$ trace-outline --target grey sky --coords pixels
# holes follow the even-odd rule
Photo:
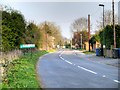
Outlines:
[[[25,17],[26,20],[29,21],[35,21],[36,24],[39,24],[44,21],[49,21],[54,22],[61,27],[62,35],[65,37],[69,38],[71,37],[70,30],[70,26],[72,22],[76,19],[81,17],[85,17],[87,18],[89,13],[90,15],[91,13],[91,23],[92,25],[91,29],[93,33],[97,28],[96,27],[97,24],[96,21],[99,20],[100,17],[102,13],[102,8],[97,5],[100,5],[98,4],[103,2],[14,2],[11,3],[5,2],[2,4],[6,4],[6,5],[18,10],[20,10]],[[103,3],[105,6],[105,10],[112,10],[111,2],[105,2]],[[115,7],[116,12],[117,14],[117,3]]]
[[[118,9],[118,18],[119,16],[118,21],[119,26],[120,24],[120,2],[119,0]]]

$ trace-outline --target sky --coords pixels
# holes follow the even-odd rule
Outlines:
[[[119,0],[118,9],[118,18],[119,16],[118,21],[119,26],[120,24],[120,2]]]
[[[91,16],[91,25],[92,25],[91,29],[91,33],[95,33],[93,32],[97,30],[97,22],[95,21],[100,21],[100,18],[102,14],[102,7],[99,7],[99,3],[101,3],[105,5],[105,10],[112,10],[112,5],[110,1],[113,1],[111,0],[107,0],[109,1],[103,0],[99,0],[96,2],[93,0],[91,2],[87,0],[66,0],[68,1],[62,0],[43,0],[34,0],[34,2],[29,0],[30,1],[26,0],[15,0],[3,0],[5,1],[0,1],[0,4],[9,6],[10,7],[16,10],[22,11],[21,12],[24,16],[27,22],[28,21],[34,21],[38,26],[41,22],[48,21],[53,22],[60,26],[61,28],[61,32],[63,36],[69,39],[70,39],[72,35],[70,31],[70,26],[74,21],[75,20],[79,18],[83,17],[87,18],[89,13]],[[117,15],[118,9],[118,4],[116,1],[115,6],[115,12]]]

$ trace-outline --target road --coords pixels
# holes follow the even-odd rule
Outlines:
[[[37,72],[40,79],[41,84],[43,88],[118,88],[118,84],[120,84],[120,82],[118,79],[118,68],[116,67],[111,66],[98,63],[93,62],[88,60],[85,56],[83,57],[81,52],[81,58],[79,55],[79,57],[73,52],[75,51],[65,50],[64,51],[60,51],[53,53],[48,54],[39,59],[37,66]]]

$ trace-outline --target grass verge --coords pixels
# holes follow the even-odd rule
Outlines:
[[[56,52],[56,50],[55,49],[51,49],[51,50],[46,51],[50,53]]]
[[[95,54],[95,52],[93,51],[88,52],[90,51],[88,51],[82,52],[85,54]]]
[[[2,86],[3,90],[5,88],[41,88],[39,85],[39,83],[37,79],[36,70],[36,64],[38,60],[39,57],[47,53],[46,51],[38,51],[33,53],[32,52],[32,56],[31,58],[31,53],[28,53],[16,60],[13,61],[13,63],[12,61],[8,67],[7,77],[5,81],[3,81]]]

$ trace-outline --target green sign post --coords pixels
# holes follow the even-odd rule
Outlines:
[[[21,44],[20,47],[21,49],[26,48],[35,48],[35,44]]]
[[[20,44],[20,49],[31,49],[31,59],[32,57],[32,48],[35,48],[35,44]],[[25,53],[24,52],[24,54],[25,54]]]

